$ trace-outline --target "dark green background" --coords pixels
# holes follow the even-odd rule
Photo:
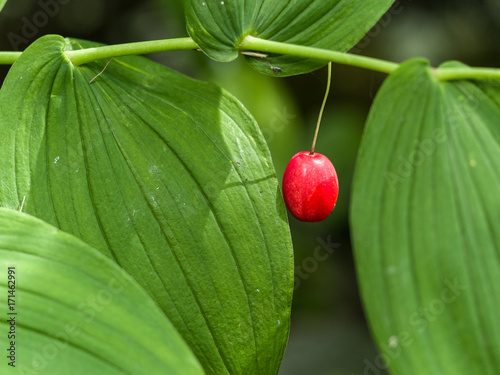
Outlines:
[[[290,341],[280,375],[304,374],[319,375],[363,374],[378,375],[382,373],[370,368],[377,355],[369,335],[358,294],[349,238],[348,216],[349,191],[357,149],[367,113],[384,75],[349,67],[334,65],[332,89],[316,150],[328,156],[337,168],[340,185],[339,201],[333,214],[322,223],[309,224],[290,219],[295,249],[295,265],[303,270],[303,276],[295,293]],[[460,60],[470,65],[500,67],[500,61],[500,3],[495,0],[474,1],[470,0],[423,1],[400,0],[352,52],[400,62],[413,56],[426,56],[434,66],[446,60]],[[216,82],[231,92],[242,101],[257,119],[268,140],[278,173],[282,175],[289,158],[296,152],[310,148],[316,118],[324,92],[326,74],[325,70],[297,77],[275,79],[257,74],[247,67],[242,59],[226,64],[212,62],[201,53],[188,51],[157,54],[151,58],[195,78]],[[139,2],[128,0],[64,0],[65,4],[30,35],[22,34],[27,20],[31,22],[42,9],[37,0],[10,0],[0,16],[0,50],[14,50],[11,40],[15,35],[27,41],[18,45],[21,50],[38,37],[51,33],[92,40],[109,44],[186,36],[180,0],[151,0]],[[329,242],[337,244],[332,255],[325,260],[314,259],[315,248]],[[0,67],[2,81],[9,67]]]

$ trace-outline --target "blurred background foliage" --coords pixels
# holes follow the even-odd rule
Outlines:
[[[377,353],[369,334],[358,293],[350,243],[348,219],[349,194],[356,155],[366,116],[377,90],[385,76],[381,74],[349,67],[334,65],[332,89],[326,110],[316,150],[328,156],[336,166],[340,183],[340,196],[334,213],[324,222],[311,225],[289,218],[294,242],[297,285],[294,298],[291,336],[280,375],[308,374],[313,375],[379,375],[384,373],[373,366]],[[392,8],[355,48],[352,52],[400,62],[413,56],[426,56],[434,66],[446,60],[460,60],[470,65],[500,67],[500,2],[496,0],[445,0],[437,2],[428,0],[400,0]],[[151,55],[152,59],[197,79],[211,81],[223,87],[239,98],[255,117],[268,141],[280,178],[288,161],[296,152],[309,149],[319,108],[324,94],[326,73],[324,69],[310,74],[282,79],[260,75],[249,68],[242,58],[227,64],[213,62],[199,52],[186,51]],[[60,0],[59,9],[50,12],[44,11],[40,4],[48,0],[10,0],[0,15],[0,50],[22,50],[40,36],[52,33],[110,44],[186,36],[181,0]],[[321,247],[329,243],[334,251],[326,260]],[[1,80],[8,73],[8,67],[0,67]],[[45,18],[39,12],[52,13]]]

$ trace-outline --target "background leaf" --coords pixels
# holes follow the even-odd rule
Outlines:
[[[0,266],[1,274],[0,289],[5,297],[4,318],[0,322],[1,331],[0,344],[6,351],[14,340],[16,367],[8,367],[6,362],[10,362],[15,358],[3,359],[3,374],[88,374],[203,374],[201,367],[185,343],[162,312],[142,288],[112,261],[78,239],[28,215],[0,207]],[[14,267],[15,286],[14,297],[8,291],[8,267]],[[14,301],[13,310],[7,310],[7,295]],[[14,332],[7,319],[15,319]],[[15,337],[7,338],[7,332],[15,333]]]
[[[207,0],[203,1],[193,0],[184,0],[188,32],[207,55],[219,61],[231,61],[238,56],[239,45],[245,36],[250,35],[268,40],[330,49],[344,52],[353,47],[391,6],[394,0],[358,0],[352,1],[330,0],[303,0],[289,1],[267,0],[223,1]],[[260,72],[275,76],[271,67],[279,67],[282,72],[275,75],[285,76],[310,72],[323,66],[326,62],[281,55],[270,55],[267,59],[257,58],[248,58],[251,65]]]
[[[383,356],[368,365],[376,372],[387,365],[393,374],[496,374],[500,365],[500,324],[497,317],[500,304],[500,200],[500,126],[500,94],[497,82],[438,82],[425,61],[413,60],[405,64],[386,81],[378,95],[369,117],[362,143],[356,169],[351,214],[357,269],[366,310],[375,337]]]
[[[141,57],[114,59],[94,83],[88,84],[103,68],[107,60],[75,68],[64,56],[63,48],[95,46],[85,41],[66,42],[58,36],[47,36],[34,43],[13,66],[0,93],[1,137],[0,199],[3,206],[18,208],[23,196],[27,198],[24,210],[77,236],[115,260],[147,290],[191,347],[208,373],[224,374],[277,373],[288,335],[292,285],[292,250],[286,215],[269,152],[256,123],[236,99],[214,85],[195,81]]]

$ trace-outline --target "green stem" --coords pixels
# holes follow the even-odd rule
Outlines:
[[[283,54],[315,59],[333,62],[368,69],[385,73],[391,73],[399,67],[399,64],[374,58],[351,54],[335,51],[317,48],[277,42],[256,38],[248,35],[242,42],[240,46],[242,50],[252,50],[261,52]]]
[[[260,39],[249,35],[243,41],[240,46],[242,50],[250,50],[269,53],[284,54],[333,62],[372,70],[390,74],[398,68],[400,64],[374,58],[351,54],[311,47],[290,44]],[[496,80],[500,79],[500,69],[490,68],[439,68],[435,70],[436,77],[441,81],[459,80],[466,79],[491,80]]]
[[[332,64],[330,61],[328,64],[328,70],[327,85],[325,94],[319,114],[314,136],[310,153],[310,155],[314,155],[315,148],[318,135],[321,122],[324,110],[328,97],[330,90],[331,84],[332,68]]]
[[[147,54],[160,52],[184,50],[192,50],[198,48],[197,44],[190,38],[186,37],[187,38],[181,38],[161,40],[112,45],[78,50],[66,51],[66,55],[74,65],[82,65],[96,60],[122,56]]]
[[[500,69],[490,68],[438,68],[435,72],[436,77],[441,81],[457,80],[466,79],[489,80],[500,80]]]
[[[0,65],[11,65],[18,59],[21,54],[21,52],[0,52]]]
[[[246,36],[239,47],[242,52],[254,51],[268,53],[284,54],[307,58],[315,59],[363,68],[390,74],[398,68],[399,64],[379,59],[335,51],[317,48],[277,42],[260,39],[252,36]],[[199,48],[190,37],[131,43],[68,51],[64,52],[74,65],[80,65],[101,59],[131,55],[136,55],[181,50],[190,50]],[[500,80],[500,69],[488,68],[439,68],[434,71],[437,78],[441,81],[468,79],[493,80]],[[22,52],[0,52],[0,65],[12,65],[19,57]]]

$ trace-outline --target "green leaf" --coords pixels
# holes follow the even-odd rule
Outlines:
[[[218,61],[231,61],[237,57],[241,41],[248,35],[274,41],[322,48],[345,52],[355,45],[390,7],[394,0],[355,0],[351,1],[331,0],[297,0],[288,2],[276,0],[248,0],[244,1],[224,0],[184,0],[187,28],[190,35],[207,55]],[[253,67],[263,73],[272,75],[285,76],[310,72],[323,66],[326,62],[283,55],[270,55],[267,59],[249,57],[248,60]],[[272,67],[281,68],[281,73],[274,73]]]
[[[1,331],[0,340],[1,347],[8,356],[2,358],[2,374],[48,374],[52,375],[81,374],[204,374],[203,370],[188,347],[159,308],[142,288],[127,274],[112,261],[78,239],[59,230],[36,218],[0,207],[0,290],[4,298],[4,314],[0,324]]]
[[[3,9],[7,1],[8,0],[0,0],[0,11]]]
[[[106,65],[107,60],[76,67],[66,59],[63,49],[95,46],[85,41],[66,42],[58,36],[47,36],[34,43],[13,66],[0,93],[0,110],[2,114],[0,158],[0,200],[3,206],[17,208],[26,195],[24,211],[39,217],[80,238],[115,260],[143,286],[163,310],[189,345],[209,374],[275,374],[279,367],[288,336],[293,277],[293,255],[286,215],[269,151],[256,123],[238,101],[217,86],[193,80],[141,57],[113,59],[102,74],[89,84]]]
[[[392,374],[497,374],[500,367],[500,322],[497,315],[500,302],[500,176],[500,92],[498,82],[474,82],[468,81],[438,82],[426,61],[413,60],[404,64],[385,82],[376,99],[368,120],[356,167],[351,214],[356,263],[365,307],[376,340]],[[385,367],[383,358],[375,358],[366,366]]]

